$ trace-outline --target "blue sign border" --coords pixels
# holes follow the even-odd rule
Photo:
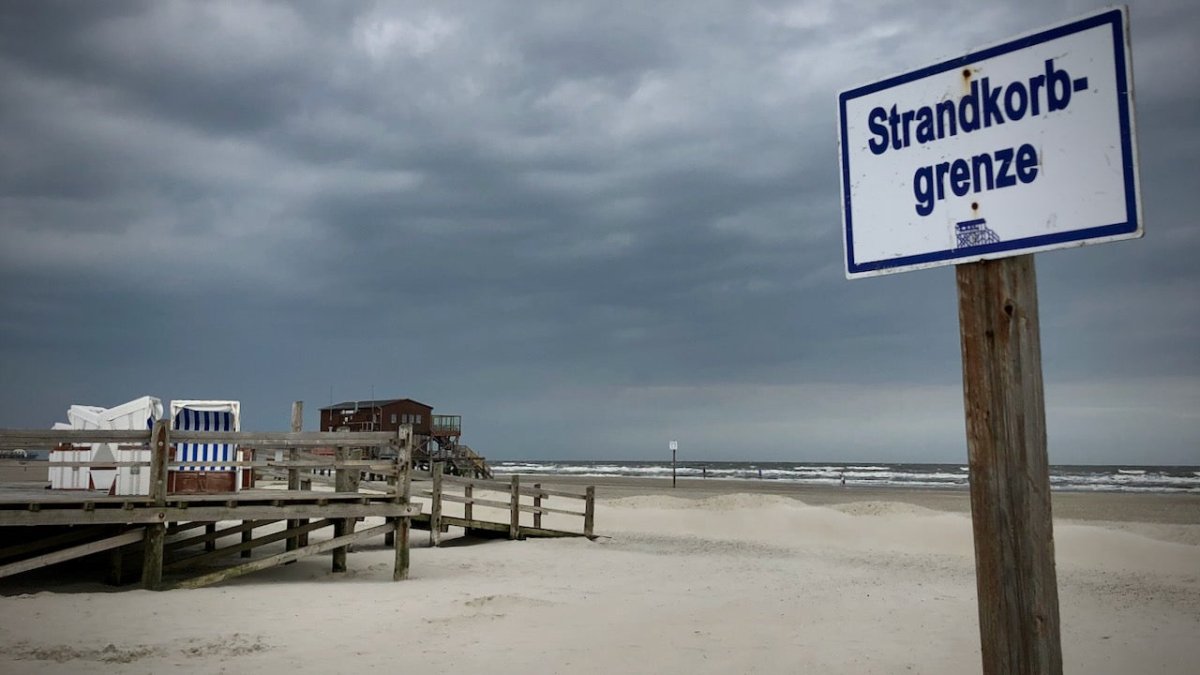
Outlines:
[[[878,82],[842,92],[839,96],[843,204],[846,269],[849,274],[859,274],[928,264],[1011,251],[1037,248],[1070,242],[1116,236],[1136,232],[1138,228],[1137,190],[1132,139],[1124,11],[1117,8],[927,67]],[[995,243],[861,263],[855,261],[852,231],[851,190],[847,132],[847,101],[961,67],[1104,25],[1111,26],[1116,74],[1123,171],[1126,191],[1126,221],[1081,229]]]

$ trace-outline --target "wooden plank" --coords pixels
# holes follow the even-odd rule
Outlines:
[[[296,534],[296,530],[287,529],[282,531],[272,533],[241,543],[219,549],[214,551],[175,560],[165,566],[167,571],[216,559],[268,544],[280,541]],[[296,528],[308,533],[335,523],[335,519],[324,519]]]
[[[389,445],[396,436],[395,432],[263,432],[188,431],[177,430],[172,432],[172,438],[177,442],[212,443],[233,443],[250,446],[262,449],[320,447],[373,447]]]
[[[255,560],[226,569],[202,575],[181,582],[175,587],[182,588],[198,588],[230,579],[244,574],[277,566],[311,555],[317,554],[383,534],[395,526],[388,523],[357,532],[314,544],[298,549]]]
[[[466,520],[471,520],[473,516],[473,506],[474,502],[473,495],[473,486],[469,484],[464,486],[464,516]]]
[[[587,498],[586,493],[577,493],[559,490],[544,488],[523,489],[522,493],[528,496],[540,496],[544,498],[553,496],[583,500]]]
[[[452,526],[461,527],[467,530],[487,531],[508,534],[508,524],[479,520],[468,520],[454,516],[444,515],[443,521]],[[521,526],[520,531],[521,539],[527,536],[540,537],[584,537],[584,533],[542,528],[535,528],[527,526]]]
[[[511,501],[507,501],[493,500],[484,498],[466,497],[443,493],[442,500],[455,503],[474,504],[502,509],[511,509]],[[523,509],[533,508],[522,505]]]
[[[587,517],[587,511],[581,511],[583,512],[540,506],[520,505],[521,512],[535,513],[535,522],[534,527],[540,527],[540,520],[537,516],[543,513],[552,513],[572,516]]]
[[[142,540],[144,535],[141,528],[96,541],[82,544],[0,566],[0,578],[6,577],[26,571],[70,560],[134,543]]]
[[[390,502],[372,502],[368,504],[334,503],[323,506],[316,504],[271,505],[263,504],[227,508],[222,506],[213,506],[182,508],[173,507],[159,508],[154,507],[125,509],[117,508],[88,510],[81,509],[66,509],[44,510],[38,512],[12,511],[0,513],[0,525],[8,526],[125,524],[145,524],[175,521],[282,520],[299,517],[308,518],[343,518],[411,516],[421,514],[421,504],[394,504]]]
[[[1045,423],[1036,278],[1032,254],[956,266],[971,496],[983,669],[985,675],[1062,673],[1062,661]]]
[[[506,481],[470,478],[465,478],[460,476],[448,475],[443,480],[463,485],[469,484],[482,489],[489,489],[508,492],[512,484]],[[429,474],[422,472],[417,478],[429,478]]]
[[[35,447],[52,447],[62,443],[75,445],[104,442],[131,445],[143,445],[150,442],[150,430],[58,430],[36,429],[0,429],[0,449]]]

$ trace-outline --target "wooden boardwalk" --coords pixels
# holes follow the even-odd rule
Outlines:
[[[126,568],[136,567],[143,586],[150,589],[199,587],[331,551],[333,572],[347,570],[347,554],[353,544],[380,537],[395,550],[394,580],[408,577],[410,527],[429,530],[431,546],[439,546],[448,527],[462,528],[465,534],[523,539],[537,537],[594,537],[594,487],[579,493],[522,485],[517,475],[504,482],[445,475],[440,461],[426,475],[411,471],[412,428],[394,432],[171,432],[161,423],[150,431],[85,431],[0,430],[0,447],[38,447],[105,442],[147,446],[152,450],[149,462],[115,462],[115,466],[145,466],[151,476],[150,495],[115,496],[93,491],[47,490],[39,483],[0,486],[0,578],[98,554],[112,584],[130,581]],[[167,492],[167,473],[202,463],[173,461],[169,450],[173,442],[234,443],[274,459],[220,460],[220,464],[276,474],[286,479],[286,490],[253,488],[212,494],[181,494]],[[579,528],[543,528],[544,513],[582,518]],[[542,503],[551,498],[582,501],[581,509],[552,508]],[[362,460],[352,448],[378,448],[388,460]],[[305,451],[317,447],[336,447],[333,457],[317,457]],[[310,533],[331,527],[331,538],[309,544]],[[382,518],[383,524],[355,530],[363,518]],[[462,515],[442,513],[445,503],[461,504]],[[55,467],[90,466],[91,462],[55,463]],[[502,498],[475,496],[479,492],[502,492]],[[413,499],[428,498],[428,512]],[[213,570],[213,563],[236,561]],[[332,476],[313,475],[327,470]]]
[[[162,420],[148,431],[0,430],[0,447],[52,447],[62,444],[115,443],[149,449],[149,461],[110,462],[56,462],[59,468],[102,466],[106,468],[138,467],[149,472],[149,495],[117,496],[84,491],[6,489],[0,492],[0,578],[107,551],[110,582],[123,582],[126,552],[139,551],[141,584],[148,589],[202,586],[325,552],[332,552],[332,571],[345,572],[350,545],[380,536],[395,549],[394,580],[407,578],[409,563],[409,529],[421,506],[410,502],[411,429],[394,432],[214,432],[170,431]],[[172,461],[171,447],[174,442],[228,444],[291,455],[287,459],[219,461],[222,467],[277,468],[289,473],[288,487],[300,485],[300,473],[319,466],[315,461],[295,459],[302,448],[336,447],[335,455],[320,462],[335,472],[335,491],[252,489],[214,494],[169,494],[167,473],[215,463]],[[187,568],[234,555],[252,557],[254,548],[285,541],[285,551],[187,577]],[[179,544],[166,538],[201,526],[205,533],[187,538],[192,543],[203,543],[206,551],[198,556],[174,556]],[[360,491],[358,478],[364,470],[387,477],[389,489],[371,494]],[[394,460],[353,460],[350,447],[385,447]],[[385,524],[355,531],[358,518],[381,517]],[[334,536],[309,545],[308,534],[329,526]],[[218,540],[237,532],[241,542],[217,549]],[[253,530],[282,525],[282,530],[256,536]],[[239,524],[219,530],[229,520]],[[171,573],[170,583],[164,582],[164,572]]]

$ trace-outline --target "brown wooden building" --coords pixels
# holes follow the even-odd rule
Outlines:
[[[394,399],[348,401],[321,408],[321,431],[389,431],[396,430],[403,424],[412,424],[415,435],[427,437],[431,435],[431,426],[433,419],[433,407],[408,398]]]

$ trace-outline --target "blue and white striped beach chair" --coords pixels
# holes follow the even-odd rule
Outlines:
[[[172,430],[207,431],[238,431],[237,406],[226,406],[207,404],[188,407],[185,403],[176,410],[172,423]],[[237,461],[237,444],[189,443],[178,443],[176,447],[176,461],[185,462],[214,461],[213,466],[204,465],[180,467],[180,471],[234,471],[237,467],[219,465],[221,461]]]

